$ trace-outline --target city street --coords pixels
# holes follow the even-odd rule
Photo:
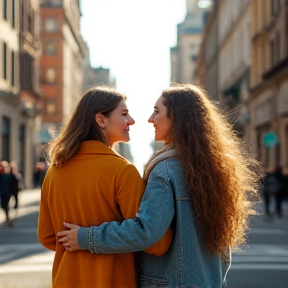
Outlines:
[[[261,202],[257,206],[258,216],[251,216],[251,229],[248,233],[248,238],[247,245],[240,251],[232,255],[232,264],[231,269],[228,274],[228,288],[288,288],[288,204],[286,201],[283,206],[284,210],[283,218],[280,219],[275,217],[272,222],[267,222],[263,221],[263,207]]]
[[[37,223],[40,189],[35,189],[33,190],[25,190],[19,193],[19,208],[18,215],[15,215],[15,210],[11,209],[10,214],[15,217],[13,221],[13,228],[9,228],[3,224],[5,219],[3,210],[1,210],[0,219],[0,288],[30,288],[46,288],[51,287],[51,270],[54,253],[49,251],[39,244],[37,237]],[[11,201],[13,205],[13,199]]]
[[[50,277],[53,258],[53,252],[48,251],[38,243],[36,231],[40,190],[37,189],[33,190],[24,190],[20,195],[20,207],[17,215],[15,215],[15,211],[11,208],[11,215],[15,217],[13,223],[13,228],[4,225],[4,214],[2,209],[0,215],[0,288],[49,288],[51,282]],[[233,254],[233,260],[231,269],[228,274],[228,288],[288,288],[288,203],[285,201],[284,210],[284,215],[282,219],[275,218],[272,222],[264,222],[262,215],[251,217],[251,224],[252,228],[249,232],[247,246],[237,253]],[[262,206],[260,202],[257,208],[260,215],[262,212]]]

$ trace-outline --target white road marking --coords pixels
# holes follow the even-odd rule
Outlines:
[[[262,270],[260,271],[267,270],[275,270],[280,271],[278,270],[284,271],[288,271],[288,263],[287,265],[277,264],[259,264],[261,263],[253,264],[246,263],[244,264],[233,264],[233,261],[230,269],[233,270]]]
[[[10,273],[35,272],[48,271],[52,271],[52,265],[55,253],[53,251],[49,251],[39,244],[9,244],[5,245],[0,245],[0,261],[8,261],[5,263],[0,265],[0,274]],[[25,257],[16,260],[12,260],[22,255],[25,252],[29,252],[38,251],[43,249],[42,253],[38,253],[31,256]]]
[[[287,231],[280,229],[263,228],[254,228],[252,229],[247,231],[247,234],[252,235],[288,235],[288,231]]]

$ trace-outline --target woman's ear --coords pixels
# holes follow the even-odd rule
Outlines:
[[[99,113],[98,112],[95,116],[95,120],[99,127],[103,129],[105,128],[104,118],[103,114]]]

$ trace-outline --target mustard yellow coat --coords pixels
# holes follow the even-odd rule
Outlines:
[[[51,166],[48,171],[42,186],[38,226],[38,237],[41,244],[47,248],[56,252],[53,264],[52,275],[52,286],[64,288],[123,288],[136,287],[136,273],[133,253],[111,254],[106,255],[92,254],[88,251],[67,252],[58,241],[56,233],[64,229],[63,223],[64,221],[86,227],[100,224],[107,221],[122,221],[127,218],[134,218],[138,210],[142,195],[144,191],[144,183],[135,166],[99,141],[84,141],[75,156],[59,167]]]

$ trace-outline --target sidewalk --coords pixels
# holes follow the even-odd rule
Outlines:
[[[12,208],[15,200],[11,198],[11,209],[10,213],[13,225],[11,228],[4,224],[5,216],[3,209],[0,213],[0,288],[46,288],[51,287],[51,272],[54,256],[54,252],[47,250],[38,242],[37,235],[37,217],[39,209],[40,189],[25,189],[19,193],[19,206],[18,211]]]
[[[14,199],[15,198],[11,197],[9,214],[12,220],[18,217],[19,217],[38,211],[41,191],[40,187],[35,189],[25,189],[19,192],[18,199],[19,202],[18,207],[18,211],[17,211],[13,208],[14,204]],[[0,209],[0,225],[3,225],[5,221],[5,214],[3,209]]]

